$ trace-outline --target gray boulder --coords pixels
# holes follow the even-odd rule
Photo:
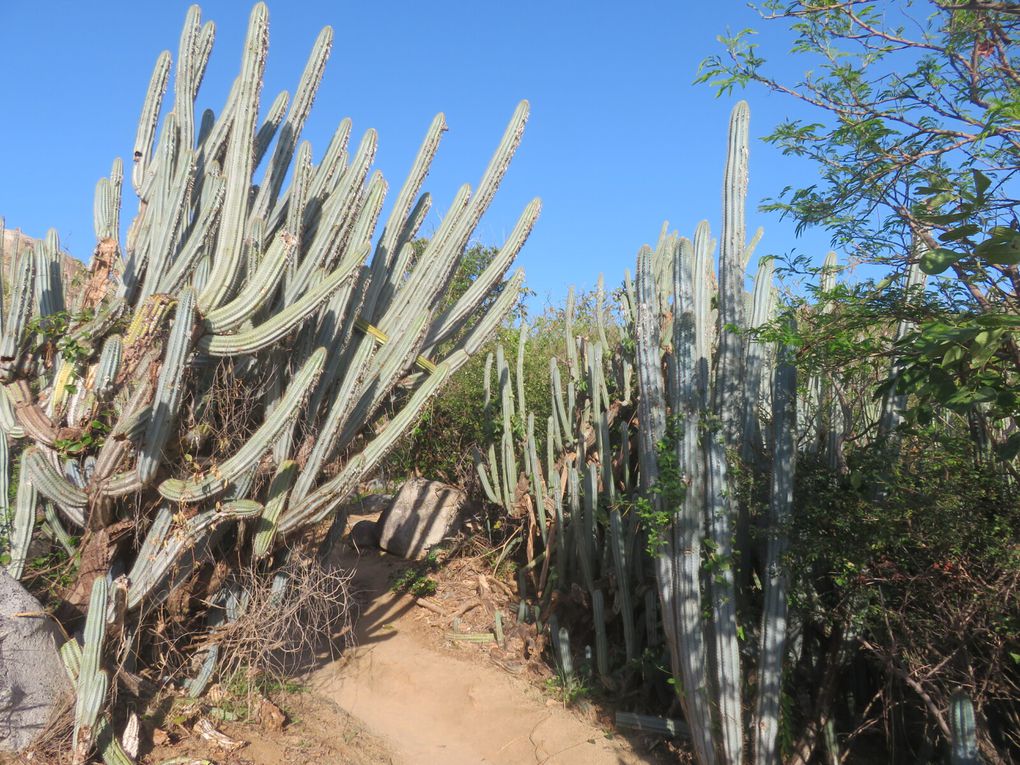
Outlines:
[[[466,508],[466,497],[459,489],[440,482],[416,478],[405,482],[395,499],[379,520],[379,546],[388,552],[409,559],[422,559],[430,549],[457,532],[463,519]]]
[[[56,713],[72,695],[72,689],[58,650],[61,634],[49,616],[40,615],[43,610],[39,602],[4,570],[0,568],[0,751],[21,752],[33,742],[51,723]]]

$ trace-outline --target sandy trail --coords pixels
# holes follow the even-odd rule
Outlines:
[[[401,564],[376,551],[358,554],[345,550],[343,563],[357,570],[353,585],[363,604],[357,630],[358,646],[343,661],[325,666],[311,676],[311,687],[363,722],[368,731],[382,739],[394,754],[394,762],[409,765],[440,763],[447,765],[540,765],[628,765],[645,762],[621,737],[610,738],[599,725],[544,697],[536,688],[486,662],[481,654],[444,647],[441,634],[423,622],[421,612],[410,597],[389,592],[390,576]]]

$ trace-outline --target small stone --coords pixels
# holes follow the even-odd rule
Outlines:
[[[282,731],[286,722],[286,716],[277,706],[267,699],[263,699],[259,709],[259,722],[264,729],[271,732],[278,732]]]
[[[378,547],[380,534],[377,522],[373,520],[362,520],[352,526],[350,534],[350,540],[358,550],[373,549]]]

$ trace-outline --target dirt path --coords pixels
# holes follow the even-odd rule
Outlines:
[[[384,554],[345,552],[345,564],[356,564],[355,588],[363,605],[358,628],[358,647],[342,661],[319,669],[310,679],[314,691],[327,697],[360,721],[393,752],[393,762],[405,765],[440,763],[447,765],[503,764],[508,765],[628,765],[647,761],[631,749],[627,742],[546,696],[528,682],[502,671],[475,650],[454,648],[443,640],[443,633],[427,623],[425,614],[410,597],[389,592],[391,575],[401,565]]]

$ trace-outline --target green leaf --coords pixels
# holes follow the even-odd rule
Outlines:
[[[991,233],[990,237],[976,246],[975,252],[977,256],[995,265],[1015,265],[1020,263],[1020,233],[1008,227],[996,227]]]
[[[972,236],[981,232],[981,227],[972,223],[947,231],[939,236],[939,241],[944,242],[952,242]]]
[[[991,180],[984,174],[976,169],[972,171],[977,196],[977,200],[979,204],[984,200],[985,193],[991,185]]]

